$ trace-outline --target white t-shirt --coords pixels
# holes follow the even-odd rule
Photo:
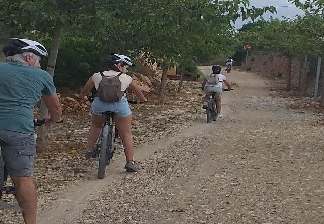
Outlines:
[[[226,76],[222,74],[218,74],[218,78],[219,82],[217,85],[218,87],[223,88],[223,81],[227,80],[226,79]]]
[[[218,78],[218,82],[219,81],[217,85],[214,86],[216,87],[223,88],[223,81],[226,80],[226,76],[220,73],[221,74],[217,74]],[[207,80],[207,78],[209,77],[205,76]]]
[[[119,76],[119,79],[121,83],[121,91],[125,91],[129,86],[132,81],[132,77],[124,73]],[[101,73],[96,73],[91,76],[93,77],[91,77],[95,85],[96,90],[97,90],[102,79],[102,77]],[[110,71],[105,71],[103,72],[104,76],[109,77],[114,77],[120,74],[120,72],[112,71],[114,70],[108,70]]]

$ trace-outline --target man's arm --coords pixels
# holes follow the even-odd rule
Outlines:
[[[57,95],[55,92],[55,94],[46,96],[43,96],[42,98],[45,104],[48,109],[51,121],[58,122],[62,120],[62,108]]]

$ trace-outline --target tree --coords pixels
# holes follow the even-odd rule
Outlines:
[[[235,38],[235,31],[231,23],[241,16],[245,19],[261,15],[272,8],[261,9],[253,8],[249,8],[249,0],[220,1],[199,0],[168,0],[164,1],[140,0],[127,1],[129,0],[115,1],[109,0],[108,4],[112,11],[109,17],[110,24],[107,27],[107,32],[108,48],[113,49],[116,45],[125,50],[132,49],[134,53],[147,53],[146,56],[159,62],[163,70],[167,70],[173,65],[186,60],[191,60],[199,55],[202,50],[208,55],[215,55],[228,51]],[[163,100],[164,89],[167,71],[163,71],[161,82],[161,97]]]
[[[98,51],[103,54],[113,52],[127,52],[135,55],[144,54],[150,59],[159,62],[163,70],[161,82],[161,97],[163,101],[167,77],[165,72],[169,67],[186,60],[191,60],[203,51],[210,55],[228,51],[230,45],[235,37],[235,32],[231,22],[240,17],[244,19],[250,18],[254,19],[273,8],[260,9],[249,6],[249,0],[218,1],[204,0],[167,0],[163,1],[153,0],[123,0],[117,1],[107,0],[22,0],[12,1],[0,0],[1,14],[0,22],[9,28],[10,36],[22,35],[45,42],[51,46],[47,69],[53,76],[55,70],[59,46],[62,39],[79,41],[84,40],[90,41]],[[41,138],[47,136],[41,132]],[[46,111],[42,110],[42,116]]]
[[[79,16],[88,16],[87,9],[94,1],[78,0],[53,0],[49,1],[41,0],[24,0],[10,1],[0,0],[0,8],[7,10],[1,10],[0,14],[1,18],[0,23],[9,28],[10,36],[21,35],[23,34],[29,36],[33,39],[33,37],[42,42],[42,40],[49,41],[49,37],[53,36],[52,42],[48,59],[47,70],[53,77],[55,69],[59,46],[65,26],[71,26],[75,27],[74,22],[78,20]],[[39,136],[40,148],[44,148],[47,144],[47,129],[44,125],[41,129]],[[43,119],[47,114],[47,110],[45,104],[42,102],[40,109],[40,115]]]

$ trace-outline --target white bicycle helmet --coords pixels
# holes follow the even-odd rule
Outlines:
[[[14,38],[10,38],[7,45],[3,48],[3,53],[4,51],[5,56],[11,56],[25,52],[31,52],[41,57],[45,57],[48,56],[48,53],[46,49],[43,45],[38,42],[32,40],[26,39]]]
[[[126,64],[130,66],[133,66],[133,64],[130,58],[127,56],[119,54],[113,54],[112,57],[112,61],[114,64],[117,63],[121,63],[121,62]]]

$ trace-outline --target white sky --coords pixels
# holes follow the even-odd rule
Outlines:
[[[251,4],[252,5],[258,7],[271,6],[275,6],[277,9],[277,13],[276,17],[280,17],[284,16],[290,18],[297,16],[295,15],[299,15],[303,12],[300,9],[296,8],[296,6],[292,3],[288,2],[288,0],[250,0]]]
[[[277,9],[277,14],[273,14],[269,13],[263,16],[265,19],[269,19],[270,17],[277,18],[282,18],[284,17],[289,18],[293,18],[297,16],[297,15],[301,15],[304,13],[299,9],[292,3],[288,2],[288,0],[250,0],[251,5],[256,7],[275,6]],[[234,25],[238,28],[242,26],[242,21],[237,21]]]

